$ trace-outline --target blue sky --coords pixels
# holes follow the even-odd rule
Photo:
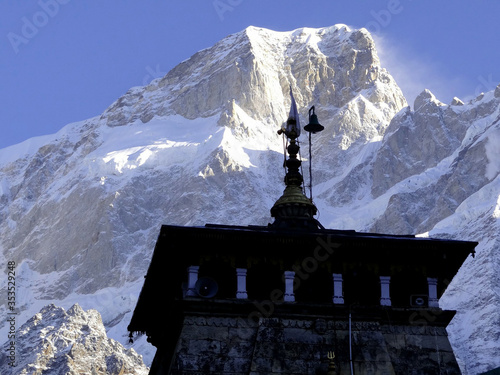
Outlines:
[[[376,0],[312,0],[306,1],[284,0],[44,0],[0,0],[0,149],[32,137],[55,133],[66,124],[98,115],[131,87],[142,85],[166,73],[177,64],[201,49],[209,47],[224,37],[252,25],[282,31],[292,30],[301,27],[322,27],[342,23],[355,28],[365,27],[374,34],[382,63],[395,78],[410,102],[418,92],[428,87],[443,103],[449,103],[454,96],[467,99],[494,88],[500,81],[500,1]]]

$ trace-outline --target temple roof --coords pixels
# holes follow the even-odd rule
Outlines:
[[[245,226],[208,224],[204,226],[191,227],[163,225],[160,232],[140,296],[128,329],[132,332],[147,331],[164,319],[163,315],[158,313],[160,305],[168,300],[182,300],[179,280],[183,280],[187,267],[201,257],[231,258],[236,267],[245,267],[249,259],[274,259],[286,263],[285,267],[312,255],[316,248],[330,249],[332,261],[339,265],[364,263],[373,265],[389,271],[390,267],[419,267],[427,269],[429,273],[443,280],[451,280],[467,257],[474,254],[477,242],[419,237],[412,235],[399,235],[359,232],[353,230],[317,229],[278,228],[274,226]]]

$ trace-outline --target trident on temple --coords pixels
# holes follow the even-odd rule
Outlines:
[[[328,353],[327,351],[327,357],[329,360],[328,370],[327,375],[337,375],[336,368],[334,361],[335,355],[333,351],[329,351]]]

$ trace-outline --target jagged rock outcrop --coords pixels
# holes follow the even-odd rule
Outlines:
[[[499,102],[491,93],[477,102],[458,107],[445,105],[437,101],[429,91],[425,91],[415,99],[414,111],[407,110],[401,113],[392,120],[373,165],[373,177],[372,194],[376,198],[399,184],[407,187],[391,194],[385,213],[372,225],[372,231],[389,230],[393,233],[413,232],[420,233],[429,231],[435,224],[454,213],[457,208],[464,200],[478,191],[498,175],[498,162],[491,154],[492,137],[495,139],[500,119]],[[426,181],[421,180],[433,172],[434,176]]]
[[[95,310],[84,311],[77,303],[66,311],[52,304],[45,307],[20,327],[16,333],[15,343],[16,353],[13,367],[5,351],[0,352],[0,364],[3,375],[40,375],[44,374],[63,375],[91,374],[114,375],[146,375],[149,370],[144,364],[141,356],[136,353],[134,349],[126,349],[119,342],[108,338],[99,313]]]

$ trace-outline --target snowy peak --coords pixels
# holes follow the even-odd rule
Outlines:
[[[420,111],[422,106],[427,105],[441,106],[444,105],[444,104],[437,100],[430,90],[426,89],[420,93],[415,99],[414,104],[414,110],[416,111]]]
[[[378,65],[373,41],[367,32],[338,25],[320,29],[303,28],[287,32],[279,32],[251,27],[227,37],[213,46],[197,53],[145,87],[134,87],[109,107],[101,116],[68,126],[26,155],[0,168],[1,195],[0,226],[0,247],[6,256],[19,262],[29,260],[30,270],[38,272],[44,281],[33,284],[33,294],[46,299],[63,298],[72,292],[93,293],[103,286],[120,286],[126,281],[139,280],[148,261],[157,226],[165,222],[182,225],[202,225],[208,222],[225,223],[229,220],[241,223],[267,224],[270,220],[269,209],[282,192],[282,140],[276,132],[287,117],[290,105],[289,88],[293,89],[301,115],[305,117],[310,105],[316,105],[318,115],[326,129],[317,140],[318,148],[330,150],[317,164],[317,182],[327,184],[334,173],[344,174],[343,165],[351,165],[360,147],[382,136],[390,120],[407,102],[390,75]]]
[[[70,373],[99,374],[148,374],[148,368],[143,364],[141,356],[132,349],[125,349],[120,343],[108,338],[99,313],[95,310],[84,311],[77,303],[66,311],[52,304],[45,307],[20,327],[16,334],[16,361],[15,366],[8,365],[9,361],[4,351],[0,355],[0,365],[4,375],[16,374],[47,373],[61,375]]]
[[[153,81],[145,88],[134,88],[118,100],[102,115],[109,126],[118,126],[132,123],[139,118],[144,124],[155,117],[177,114],[189,119],[212,116],[224,112],[233,100],[253,118],[259,120],[269,119],[274,123],[280,124],[285,116],[288,102],[288,92],[290,85],[296,94],[297,103],[301,107],[307,107],[314,101],[341,107],[363,89],[373,88],[372,96],[380,96],[382,89],[379,85],[392,80],[385,70],[381,69],[372,38],[366,30],[351,30],[344,25],[318,29],[303,28],[288,32],[280,32],[254,27],[250,27],[238,33],[230,35],[213,46],[197,53],[171,70],[165,77]],[[387,102],[394,102],[394,107],[400,107],[405,100],[397,91],[379,98]]]

